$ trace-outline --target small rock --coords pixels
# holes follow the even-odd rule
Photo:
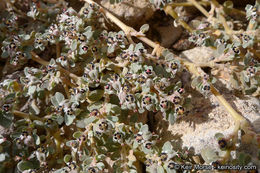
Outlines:
[[[185,58],[195,63],[205,63],[211,61],[214,54],[214,50],[212,48],[206,47],[195,47],[195,48],[188,50],[184,51],[179,55],[183,58]]]
[[[124,0],[123,2],[115,4],[110,4],[109,0],[103,0],[104,1],[101,1],[102,6],[103,6],[126,23],[127,25],[140,27],[143,24],[152,16],[155,10],[155,9],[151,3],[149,1],[145,0]]]

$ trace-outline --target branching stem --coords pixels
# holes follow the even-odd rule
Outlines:
[[[59,69],[62,73],[66,74],[74,80],[75,80],[77,84],[79,83],[80,79],[81,78],[76,75],[70,72],[59,66],[58,67],[58,71]],[[49,62],[44,60],[38,56],[35,52],[32,51],[31,53],[32,55],[32,60],[33,60],[45,66],[46,66],[50,63]]]
[[[231,114],[235,121],[243,122],[243,125],[248,126],[248,123],[246,119],[235,111],[232,107],[226,100],[216,89],[212,84],[211,86],[211,90],[212,92],[215,96],[220,104],[223,105],[226,110]],[[102,9],[102,11],[107,18],[108,18],[114,23],[121,28],[124,32],[135,31],[134,29],[126,25],[113,15],[104,9]],[[184,66],[186,66],[189,71],[196,76],[202,76],[201,72],[204,73],[202,69],[193,63],[187,61],[176,56],[178,60],[180,60]],[[161,55],[162,50],[166,49],[165,48],[160,46],[159,44],[155,43],[151,40],[144,36],[142,37],[136,37],[140,40],[144,42],[148,45],[154,48],[158,48],[159,47],[160,52],[157,52],[157,55]],[[210,16],[208,12],[197,2],[194,0],[188,0],[192,3],[207,17],[209,17]],[[102,8],[101,6],[92,0],[84,0],[87,2],[91,4],[95,4]]]

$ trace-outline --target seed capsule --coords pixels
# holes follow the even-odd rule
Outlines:
[[[81,33],[78,37],[78,39],[80,42],[84,42],[86,40],[86,36],[82,34]]]
[[[112,88],[113,87],[109,84],[106,84],[105,87],[106,90],[111,90]]]
[[[90,116],[99,116],[100,114],[100,113],[97,109],[93,109],[90,113]]]
[[[173,63],[170,63],[169,67],[173,70],[179,69],[178,68],[178,64],[175,62],[171,62]]]
[[[240,52],[239,47],[234,46],[232,49],[235,54],[239,54]]]
[[[218,161],[213,161],[215,162],[211,162],[211,164],[215,170],[216,168],[217,170],[218,166],[220,166],[220,162]]]
[[[54,72],[55,71],[55,67],[51,65],[49,65],[46,67],[48,73],[49,72]]]
[[[114,81],[118,81],[119,79],[119,75],[118,74],[114,74],[113,76],[112,74],[112,80]]]
[[[248,72],[246,73],[250,76],[254,76],[256,72],[256,70],[253,66],[249,66],[251,67],[248,67],[246,71]]]
[[[22,140],[18,138],[17,138],[15,142],[16,142],[17,145],[21,145],[22,144]]]
[[[142,75],[139,75],[137,79],[137,82],[141,84],[144,84],[146,80],[146,77]]]
[[[218,141],[219,147],[222,149],[226,148],[227,144],[227,141],[224,139],[222,139]]]
[[[4,24],[9,27],[11,26],[12,21],[9,19],[8,19],[4,21]]]
[[[10,110],[11,106],[10,104],[4,104],[2,107],[2,109],[6,112],[8,112]]]
[[[92,49],[91,49],[93,53],[96,53],[98,51],[97,47],[92,47]]]
[[[210,85],[207,84],[203,86],[203,90],[205,91],[209,91],[210,89]]]
[[[206,36],[206,34],[204,33],[200,33],[199,36],[199,38],[204,39]]]
[[[224,40],[223,38],[219,40],[220,45],[221,44],[225,44],[226,43],[225,38]]]
[[[83,11],[84,16],[85,15],[88,15],[89,13],[89,11],[86,7]]]
[[[46,151],[44,147],[40,146],[42,147],[40,147],[36,150],[41,153],[45,153],[45,151]]]
[[[88,173],[96,173],[97,172],[95,168],[93,167],[89,167],[88,169]]]
[[[115,140],[120,140],[122,137],[122,133],[118,132],[116,132],[113,137]]]
[[[60,104],[56,109],[56,111],[61,112],[63,108],[62,104],[61,106]]]
[[[164,109],[165,109],[169,106],[169,102],[167,100],[163,100],[161,101],[159,106]]]
[[[9,48],[13,50],[16,49],[17,46],[16,45],[14,42],[11,42],[9,46]]]
[[[148,69],[144,72],[148,75],[151,75],[152,74],[152,70],[150,69]]]
[[[152,165],[153,163],[154,162],[150,159],[148,159],[145,161],[145,165],[148,167]]]
[[[21,135],[24,137],[27,137],[28,136],[28,132],[27,131],[23,131]]]
[[[152,143],[151,142],[147,142],[145,145],[146,150],[147,149],[151,149],[152,147]]]
[[[36,171],[34,170],[29,170],[29,172],[27,173],[36,173]]]
[[[175,163],[174,162],[170,162],[167,167],[172,170],[173,169],[175,169]]]
[[[46,125],[51,125],[53,122],[53,120],[49,118],[49,119],[46,120]]]
[[[180,88],[176,91],[180,94],[183,94],[184,92],[184,88]]]
[[[83,78],[87,78],[88,76],[88,74],[87,73],[83,73]]]
[[[108,37],[107,39],[107,43],[110,44],[112,44],[114,42],[114,38],[112,37]]]
[[[134,102],[134,96],[131,94],[126,95],[126,98],[125,98],[127,102]]]
[[[173,101],[174,104],[179,104],[181,102],[181,98],[178,96],[174,96]]]
[[[117,40],[119,41],[123,41],[123,36],[121,34],[117,34],[116,37]]]
[[[152,101],[151,97],[147,96],[144,96],[142,100],[143,102],[143,104],[147,105],[152,103]]]
[[[248,35],[243,35],[243,40],[247,42],[251,39],[250,38]]]
[[[72,170],[76,169],[77,167],[75,162],[70,162],[68,165],[69,169]]]
[[[85,51],[87,51],[88,50],[88,46],[85,45],[81,48]]]
[[[138,62],[139,59],[137,54],[131,54],[130,57],[129,61],[130,59],[130,62]]]
[[[85,94],[86,90],[82,88],[81,88],[79,92],[83,94],[84,92]]]
[[[160,159],[162,162],[166,161],[168,157],[167,153],[161,153],[160,155]]]
[[[139,143],[141,143],[143,140],[142,134],[138,133],[137,135],[136,133],[135,140]]]
[[[73,115],[73,110],[70,108],[69,108],[64,112],[68,115]]]
[[[104,131],[108,129],[108,123],[104,121],[99,124],[99,129],[102,131]]]
[[[127,84],[126,83],[123,87],[123,91],[125,92],[129,92],[130,90],[130,86]]]
[[[178,106],[175,110],[175,112],[179,115],[183,115],[184,113],[184,108],[182,106]]]

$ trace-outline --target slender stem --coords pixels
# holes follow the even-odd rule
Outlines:
[[[37,116],[26,113],[20,111],[14,110],[13,113],[14,115],[19,117],[22,118],[26,119],[35,120],[44,121],[43,118],[37,117]]]
[[[193,30],[186,22],[181,19],[179,19],[179,17],[177,13],[176,13],[171,5],[167,5],[164,9],[165,13],[168,14],[174,18],[175,20],[179,20],[179,23],[187,30],[191,33],[193,32]]]
[[[61,148],[61,145],[62,139],[60,135],[60,130],[59,130],[54,134],[53,135],[56,147],[56,151],[57,149],[56,154],[58,154],[56,155],[63,156],[63,152]]]
[[[185,6],[192,6],[194,5],[190,2],[181,2],[183,3],[179,2],[181,3],[170,3],[169,5],[173,6],[171,7]],[[199,1],[201,2],[197,2],[200,4],[206,6],[210,4],[210,2],[203,1]]]
[[[211,90],[212,92],[216,97],[219,103],[225,107],[225,108],[231,115],[234,119],[236,121],[245,122],[245,124],[248,124],[245,118],[236,112],[232,107],[225,99],[215,88],[212,84],[211,86]],[[183,64],[183,65],[187,67],[190,72],[196,76],[202,76],[204,73],[202,69],[193,63],[187,61],[176,56],[176,59],[180,60]],[[126,25],[117,18],[110,13],[108,12],[104,9],[102,9],[102,12],[114,23],[118,26],[124,31],[135,31],[134,29]],[[159,44],[155,43],[151,40],[147,38],[144,36],[140,37],[136,37],[140,40],[144,42],[150,46],[154,48],[159,47],[160,49],[160,53],[165,48],[160,46]],[[194,0],[188,0],[192,3],[201,11],[204,12],[202,13],[208,17],[209,17],[209,13],[199,4]],[[91,4],[93,3],[97,5],[102,8],[101,6],[92,0],[84,0],[87,2]]]
[[[195,0],[187,0],[190,2],[193,4],[194,4],[195,7],[201,11],[201,13],[203,13],[208,19],[210,16],[210,15],[199,3]]]
[[[121,156],[123,161],[124,167],[123,165],[124,171],[129,172],[129,169],[127,165],[127,153],[126,146],[128,145],[123,144],[121,151]]]
[[[46,66],[50,63],[49,62],[42,59],[34,52],[32,52],[30,53],[34,56],[32,56],[32,60],[33,60],[39,63],[40,64],[41,64],[45,66]]]
[[[70,72],[59,66],[58,65],[58,70],[59,70],[65,74],[66,74],[73,79],[78,83],[80,81],[80,77],[79,77],[76,75]],[[50,63],[49,62],[42,59],[34,52],[32,50],[31,54],[33,55],[32,58],[33,60],[45,66],[46,66]]]
[[[61,55],[60,48],[60,46],[59,42],[56,42],[56,56],[58,59]]]
[[[69,86],[65,84],[64,86],[65,92],[67,96],[68,99],[70,99],[70,95],[68,87]]]
[[[218,100],[220,104],[222,104],[226,109],[233,117],[236,120],[241,121],[245,119],[244,117],[243,117],[234,110],[231,106],[221,94],[215,89],[213,85],[211,85],[211,90],[212,92]]]

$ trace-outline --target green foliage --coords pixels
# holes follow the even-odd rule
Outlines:
[[[187,83],[182,83],[183,71],[187,70],[170,50],[164,49],[161,56],[154,58],[142,43],[130,44],[123,31],[115,32],[107,30],[102,21],[101,9],[95,4],[86,4],[79,13],[71,8],[64,8],[65,4],[60,3],[56,4],[41,1],[37,2],[25,2],[28,8],[24,16],[17,13],[17,8],[24,8],[8,2],[10,9],[2,10],[0,18],[4,22],[0,24],[1,58],[10,59],[13,66],[21,65],[30,59],[42,63],[42,67],[31,64],[23,68],[23,74],[19,75],[19,80],[6,79],[1,82],[0,94],[1,94],[0,126],[14,129],[7,138],[0,137],[0,172],[4,172],[7,168],[16,166],[18,172],[53,172],[57,173],[66,172],[104,172],[107,167],[107,158],[111,159],[112,167],[115,172],[128,172],[132,173],[140,171],[138,167],[139,162],[145,164],[147,172],[169,173],[176,172],[175,168],[176,164],[194,164],[192,149],[182,150],[176,149],[171,140],[161,144],[161,137],[150,130],[148,125],[139,122],[140,117],[152,113],[161,113],[164,119],[172,125],[180,118],[188,114],[191,100],[183,90]],[[206,27],[202,24],[192,34],[189,40],[200,46],[210,46],[216,48],[215,56],[224,56],[225,62],[230,65],[238,64],[242,66],[241,70],[233,71],[230,80],[235,89],[240,90],[245,94],[259,95],[260,73],[260,65],[249,50],[253,49],[257,41],[256,35],[252,34],[235,35],[235,39],[225,32],[218,22],[215,26]],[[210,95],[210,86],[218,81],[211,74],[192,78],[191,86],[199,91],[205,96]],[[246,6],[246,16],[253,29],[257,28],[257,11],[259,4]],[[207,165],[222,158],[209,147],[202,150],[201,155]],[[224,153],[232,148],[232,140],[227,140],[227,146],[223,133],[215,134],[220,148]],[[242,152],[233,161],[247,166],[253,160],[246,154]],[[151,0],[159,10],[173,1]],[[224,3],[224,10],[229,11],[234,7],[230,0]],[[141,26],[139,34],[143,34],[149,30],[149,24]],[[30,52],[35,52],[44,59],[50,59],[49,65]],[[110,3],[118,3],[122,0],[111,0]],[[20,109],[24,109],[26,113],[19,112]]]

